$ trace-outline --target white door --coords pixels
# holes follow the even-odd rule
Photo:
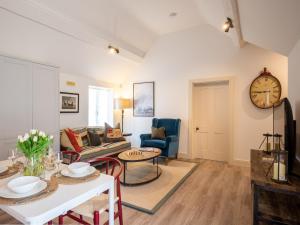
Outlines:
[[[198,84],[193,86],[193,127],[194,131],[193,140],[193,156],[196,158],[201,158],[222,161],[228,161],[229,155],[229,143],[228,139],[229,135],[229,122],[228,124],[229,116],[229,82],[215,82],[217,83]]]
[[[6,159],[10,150],[16,147],[17,137],[18,135],[22,135],[30,129],[32,128],[32,67],[31,63],[7,57],[0,56],[0,102],[1,106],[0,115],[0,159]]]

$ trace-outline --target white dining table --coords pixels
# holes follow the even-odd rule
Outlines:
[[[108,200],[109,206],[109,224],[114,225],[114,177],[105,174],[101,174],[99,177],[93,180],[78,184],[67,185],[59,184],[58,189],[50,195],[42,199],[27,203],[18,205],[0,205],[0,209],[1,209],[24,224],[33,225],[39,225],[44,224],[60,216],[65,214],[70,210],[76,207],[94,197],[108,190],[109,196]],[[7,182],[13,178],[21,175],[20,173],[5,179],[0,179],[0,186],[7,185]],[[45,175],[46,179],[50,179],[51,175],[56,171],[49,172],[47,171]],[[9,161],[1,161],[0,165],[7,165]],[[62,164],[62,168],[66,166]]]

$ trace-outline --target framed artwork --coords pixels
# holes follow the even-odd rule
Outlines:
[[[143,82],[139,83],[133,83],[133,116],[138,117],[154,117],[154,82]]]
[[[79,95],[80,94],[76,93],[60,92],[60,113],[79,113]]]

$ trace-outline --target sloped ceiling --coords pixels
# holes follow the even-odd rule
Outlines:
[[[140,62],[151,48],[156,39],[168,33],[180,31],[204,24],[208,24],[229,37],[238,47],[242,47],[244,42],[249,42],[258,46],[275,51],[284,55],[288,54],[300,36],[300,0],[294,0],[150,0],[52,0],[0,0],[0,7],[31,20],[67,34],[88,43],[106,50],[108,43],[115,44],[122,49],[123,56]],[[223,32],[222,27],[226,17],[232,17],[236,29],[232,29],[227,33]],[[168,16],[174,11],[178,16],[172,17]]]
[[[272,50],[287,56],[300,37],[300,0],[238,0],[238,1],[242,31],[243,36],[246,41],[267,49]]]

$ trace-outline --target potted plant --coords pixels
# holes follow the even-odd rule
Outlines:
[[[23,153],[26,158],[26,163],[24,166],[24,175],[27,176],[39,176],[44,172],[43,158],[47,151],[49,147],[53,142],[53,136],[46,135],[43,131],[39,131],[35,129],[31,129],[33,130],[30,130],[29,134],[27,133],[23,136],[18,136],[18,140],[17,145],[18,150]]]

